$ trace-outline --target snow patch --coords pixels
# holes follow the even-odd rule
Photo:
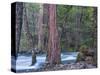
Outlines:
[[[16,68],[14,64],[12,66],[12,68],[16,69],[15,68],[17,69],[15,70],[23,70],[34,69],[38,69],[42,67],[42,64],[44,64],[46,59],[46,54],[42,55],[37,55],[36,58],[37,62],[33,65],[31,65],[32,58],[31,54],[30,56],[20,55],[18,57],[16,61],[14,59],[12,59],[13,63],[17,62],[16,63]],[[65,53],[67,54],[63,53],[65,54],[61,53],[61,61],[67,61],[72,60],[76,60],[76,57],[78,53],[76,52],[74,52],[69,54]]]

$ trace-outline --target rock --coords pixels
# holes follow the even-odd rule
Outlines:
[[[60,64],[59,67],[64,67],[64,65],[62,64]]]
[[[86,63],[91,64],[93,64],[93,57],[89,56],[88,55],[85,59]]]
[[[84,61],[79,61],[81,62],[67,64],[58,64],[51,66],[48,64],[49,65],[45,64],[47,65],[44,64],[44,68],[43,68],[40,70],[38,71],[53,71],[62,70],[66,70],[79,69],[84,69],[95,68],[97,67],[92,64],[90,64]]]
[[[72,65],[69,67],[72,69],[76,69],[76,66]]]
[[[97,67],[91,64],[87,64],[87,69],[95,68]]]

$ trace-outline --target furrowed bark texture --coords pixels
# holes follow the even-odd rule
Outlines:
[[[48,53],[47,57],[48,63],[52,64],[50,65],[55,64],[59,64],[60,62],[60,44],[58,34],[58,32],[56,24],[56,5],[52,4],[49,5],[49,11],[48,9],[49,13],[49,24],[48,22],[49,28],[49,34],[48,47]]]

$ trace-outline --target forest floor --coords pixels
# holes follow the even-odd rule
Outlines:
[[[42,68],[36,70],[36,69],[20,70],[16,72],[19,72],[17,73],[28,72],[40,72],[49,71],[53,71],[66,70],[74,70],[87,69],[93,69],[97,68],[97,66],[92,64],[89,64],[83,61],[75,63],[64,64],[60,64],[49,66],[51,65],[45,64],[44,64]]]
[[[42,71],[50,71],[63,70],[67,70],[80,69],[89,69],[96,68],[96,66],[92,64],[89,64],[83,61],[75,63],[64,64],[52,65],[54,66],[47,65],[45,64],[43,68],[39,70]]]

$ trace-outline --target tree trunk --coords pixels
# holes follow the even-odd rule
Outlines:
[[[93,47],[96,48],[97,48],[97,8],[95,6],[93,13],[93,19],[94,17],[93,23],[94,29],[93,34],[94,42]]]
[[[75,27],[76,25],[75,32],[75,48],[77,51],[80,45],[81,37],[81,31],[80,33],[81,28],[81,24],[82,16],[82,12],[83,8],[82,7],[78,7],[78,9],[82,10],[79,12],[80,11],[76,12],[76,17],[75,22],[76,20],[76,24]]]
[[[48,48],[48,4],[43,4],[43,21],[44,33],[44,38],[43,36],[44,42],[43,41],[44,45],[43,43],[44,46],[44,51],[45,53]]]
[[[43,49],[43,6],[44,5],[40,4],[40,8],[38,16],[38,49],[39,51]]]
[[[93,39],[93,43],[94,55],[94,64],[97,66],[98,63],[97,62],[98,59],[97,58],[98,54],[97,56],[97,8],[95,6],[93,13],[93,19],[94,17],[93,22],[94,29],[92,33],[93,33],[93,36],[92,36],[94,40]]]
[[[23,3],[19,3],[21,2],[17,3],[16,4],[16,57],[19,51],[20,41],[21,32],[22,26],[22,22],[23,10]]]
[[[52,4],[50,4],[49,7],[49,24],[48,22],[49,28],[49,33],[48,46],[47,59],[48,63],[51,65],[55,64],[59,64],[60,62],[60,51],[61,53],[60,48],[60,42],[59,41],[61,40],[59,40],[57,28],[56,23],[56,5]]]
[[[27,7],[24,3],[24,28],[26,37],[27,37],[29,49],[30,47],[32,51],[32,64],[30,65],[33,65],[36,61],[36,57],[34,49],[33,38],[33,37],[29,30],[29,24],[27,16],[29,16],[27,14],[28,10],[27,12]]]

